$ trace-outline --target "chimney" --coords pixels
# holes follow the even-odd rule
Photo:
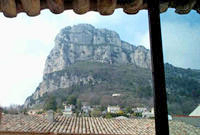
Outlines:
[[[3,109],[0,107],[0,123],[1,125],[2,115]]]
[[[52,123],[53,121],[54,123],[54,111],[53,110],[49,110],[48,112],[47,110],[47,120]]]

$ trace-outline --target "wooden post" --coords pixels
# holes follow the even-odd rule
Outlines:
[[[164,64],[163,60],[162,43],[161,35],[160,20],[160,13],[159,0],[148,0],[148,11],[149,23],[150,41],[151,53],[152,73],[153,80],[154,94],[154,103],[155,121],[156,135],[169,135],[168,115],[167,106],[167,101],[165,83]]]

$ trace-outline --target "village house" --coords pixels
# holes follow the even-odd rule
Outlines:
[[[64,115],[68,117],[72,116],[73,115],[73,111],[75,108],[75,106],[73,105],[64,105],[64,109],[63,114]]]
[[[132,111],[136,113],[141,113],[149,111],[146,109],[148,108],[142,107],[138,107],[136,108],[132,108]]]
[[[107,112],[110,113],[119,113],[120,109],[120,107],[118,106],[108,106],[107,108]]]
[[[91,106],[87,105],[83,105],[81,108],[82,112],[88,114],[89,114],[89,111],[90,113],[93,109]]]
[[[151,118],[155,117],[154,112],[154,108],[152,108],[151,111],[146,111],[142,112],[142,117],[145,118]]]

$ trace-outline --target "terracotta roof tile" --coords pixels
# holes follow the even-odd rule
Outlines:
[[[37,133],[40,134],[50,134],[48,133],[55,134],[74,134],[81,135],[86,134],[86,135],[90,134],[94,134],[117,135],[153,135],[155,134],[155,124],[153,119],[109,119],[89,117],[73,117],[57,116],[55,117],[55,121],[51,123],[45,117],[41,116],[19,115],[3,115],[2,122],[0,126],[0,134],[9,135],[16,135],[20,133],[25,134],[25,133],[28,135]],[[181,134],[183,135],[191,132],[195,135],[199,135],[197,134],[200,133],[200,129],[194,127],[194,126],[181,122],[175,121],[171,121],[170,124],[170,131],[171,135],[176,135]]]
[[[78,14],[83,14],[89,11],[96,11],[100,13],[102,15],[111,15],[114,11],[114,10],[118,8],[122,8],[125,13],[130,14],[135,14],[139,12],[139,11],[143,9],[147,9],[147,0],[0,0],[0,12],[3,12],[4,15],[8,17],[13,17],[17,16],[17,14],[21,12],[25,12],[30,16],[34,16],[39,15],[41,10],[44,9],[49,9],[52,13],[57,14],[59,14],[66,10],[73,9],[74,12]],[[160,10],[161,12],[165,12],[168,8],[176,8],[175,12],[181,14],[185,14],[189,13],[191,9],[193,9],[200,13],[200,1],[198,0],[160,0]]]
[[[140,132],[145,134],[146,130],[151,133],[154,133],[154,130],[149,130],[154,128],[154,124],[149,124],[150,128],[149,129],[144,126],[144,123],[154,123],[154,121],[152,120],[147,120],[147,122],[144,122],[144,120],[136,119],[127,120],[109,119],[98,118],[84,117],[72,117],[58,116],[55,118],[55,122],[49,123],[46,118],[41,116],[17,115],[3,115],[2,123],[0,127],[0,131],[6,131],[23,132],[27,132],[50,133],[48,132],[54,133],[58,133],[65,134],[69,133],[80,134],[91,134],[89,133],[96,134],[134,134],[135,131]],[[145,131],[140,131],[143,130]]]

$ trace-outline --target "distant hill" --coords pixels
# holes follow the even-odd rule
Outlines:
[[[165,68],[166,84],[168,96],[168,102],[169,112],[174,112],[177,114],[188,114],[192,112],[200,102],[200,74],[199,70],[186,69],[180,68],[175,67],[169,64],[165,64]]]
[[[152,88],[150,62],[150,51],[142,46],[135,46],[121,40],[119,36],[116,32],[105,29],[97,29],[91,25],[87,24],[80,24],[72,27],[67,27],[61,30],[61,31],[56,37],[55,42],[55,46],[52,50],[47,58],[45,66],[43,80],[32,95],[26,99],[24,106],[27,107],[41,107],[52,98],[56,100],[57,108],[61,107],[63,102],[69,97],[72,96],[76,97],[80,102],[87,102],[91,104],[106,106],[110,104],[124,106],[146,106],[153,107]],[[200,101],[200,74],[199,70],[184,69],[175,67],[169,64],[165,64],[166,77],[169,108],[169,112],[173,114],[188,114],[193,110]],[[112,93],[120,93],[121,97],[112,97]]]

